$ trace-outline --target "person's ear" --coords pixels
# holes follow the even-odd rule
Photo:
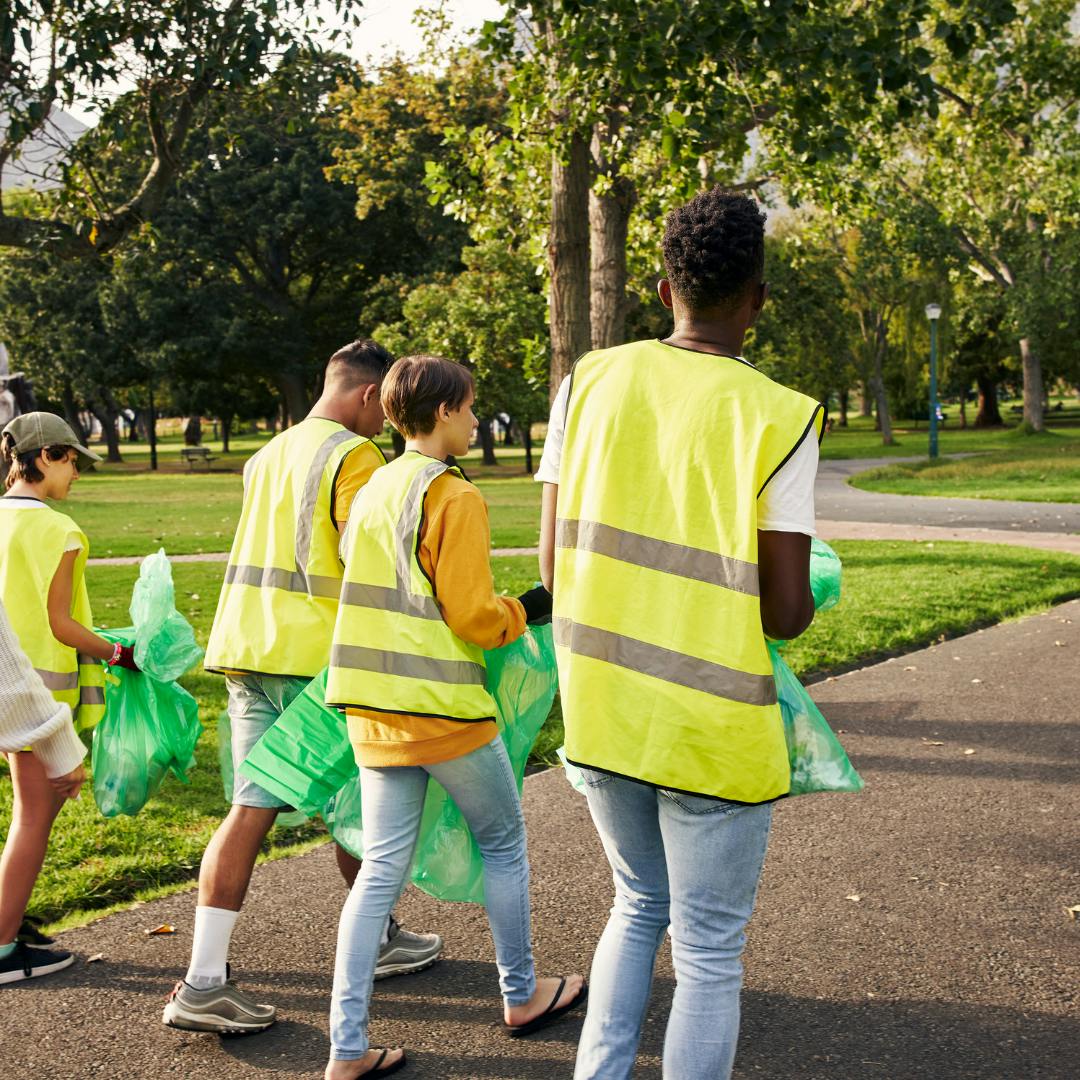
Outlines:
[[[671,310],[673,305],[670,282],[666,277],[661,277],[658,281],[656,286],[659,299],[665,308]]]
[[[377,399],[380,395],[380,387],[376,384],[369,384],[363,387],[361,402],[364,407],[369,406],[373,399]]]

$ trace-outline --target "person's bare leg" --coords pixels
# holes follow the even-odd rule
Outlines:
[[[335,857],[338,868],[347,887],[351,889],[362,864],[360,860],[353,856],[340,845],[335,843]]]
[[[35,883],[44,861],[52,825],[66,798],[50,785],[40,762],[33,753],[25,751],[7,754],[14,788],[13,812],[10,827],[0,860],[0,946],[15,940]]]
[[[212,838],[205,851],[200,868],[198,905],[239,911],[243,903],[259,851],[276,818],[278,810],[234,805]]]

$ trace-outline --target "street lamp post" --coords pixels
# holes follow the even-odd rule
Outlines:
[[[937,393],[937,324],[942,312],[942,307],[934,302],[926,306],[925,313],[930,323],[930,351],[929,422],[929,458],[933,460],[938,458],[938,440],[937,417],[938,406]]]

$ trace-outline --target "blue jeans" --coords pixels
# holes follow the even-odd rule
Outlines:
[[[590,811],[614,874],[615,901],[592,963],[588,1009],[578,1050],[575,1080],[622,1080],[631,1076],[649,998],[656,954],[666,929],[670,928],[676,987],[665,1038],[663,1068],[664,1080],[723,1080],[730,1076],[738,1035],[744,929],[752,912],[765,855],[772,810],[771,804],[745,805],[655,788],[582,768]]]
[[[429,775],[445,788],[461,811],[483,856],[485,906],[494,941],[501,989],[506,1004],[524,1004],[536,991],[530,932],[529,871],[526,851],[524,818],[513,773],[501,736],[490,743],[455,760],[433,765],[361,768],[361,792],[365,850],[361,869],[344,907],[339,926],[330,1020],[331,1058],[352,1061],[367,1053],[368,1007],[384,924],[407,880],[418,836]]]

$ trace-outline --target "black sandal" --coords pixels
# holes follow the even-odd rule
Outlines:
[[[397,1072],[407,1064],[406,1055],[403,1050],[402,1056],[385,1068],[381,1067],[391,1048],[385,1048],[377,1060],[372,1068],[361,1074],[359,1080],[363,1077],[370,1076],[386,1076]]]
[[[545,1011],[531,1020],[521,1025],[509,1025],[504,1022],[503,1026],[510,1037],[517,1038],[527,1036],[545,1027],[557,1019],[585,1002],[588,996],[588,984],[584,981],[577,995],[567,1004],[558,1008],[555,1007],[563,992],[567,981],[566,977],[562,977],[553,999]]]

